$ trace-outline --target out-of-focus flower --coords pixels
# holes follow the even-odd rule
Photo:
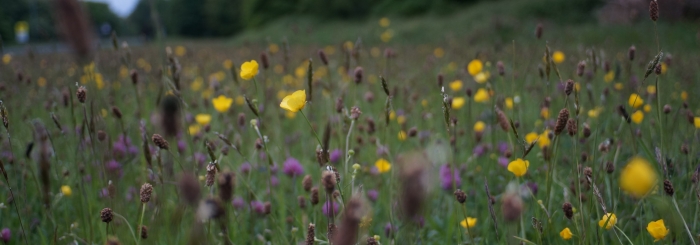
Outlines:
[[[507,97],[506,99],[505,97],[504,103],[507,109],[513,109],[513,99],[511,97]]]
[[[379,24],[380,26],[385,28],[389,26],[390,25],[390,21],[387,17],[383,17],[379,20]]]
[[[195,117],[195,121],[199,124],[203,126],[205,126],[209,124],[212,118],[210,114],[197,114]]]
[[[520,177],[526,174],[529,166],[529,162],[528,160],[524,160],[520,158],[518,158],[515,160],[510,162],[507,168],[508,170],[509,171],[513,173],[516,177]]]
[[[615,75],[614,71],[610,70],[612,71],[607,72],[604,76],[604,81],[608,83],[613,81],[615,79]]]
[[[655,171],[649,162],[643,158],[635,156],[631,159],[621,172],[619,181],[620,189],[637,198],[640,198],[644,196],[656,186],[658,177]]]
[[[481,72],[477,74],[473,77],[476,82],[480,84],[482,84],[486,82],[490,77],[490,73],[487,71],[483,72]]]
[[[224,113],[228,111],[230,107],[234,100],[223,95],[221,95],[216,98],[212,100],[213,105],[216,110],[221,113]]]
[[[471,228],[475,226],[477,222],[477,218],[469,217],[467,217],[467,218],[460,222],[460,225],[465,228]]]
[[[297,159],[293,158],[290,157],[285,160],[283,164],[283,172],[287,175],[291,177],[297,176],[301,176],[304,172],[303,167],[299,162]]]
[[[631,115],[631,119],[633,123],[637,124],[641,124],[644,118],[644,113],[642,111],[638,110]]]
[[[65,185],[61,186],[61,193],[65,196],[71,196],[72,194],[72,190],[69,185]]]
[[[485,89],[483,88],[479,88],[474,95],[474,100],[475,102],[480,103],[489,101],[490,97],[490,96],[489,92]]]
[[[5,243],[9,243],[9,242],[11,239],[11,230],[8,228],[3,228],[0,232],[0,239]]]
[[[559,234],[562,239],[567,240],[571,239],[573,236],[573,232],[572,234],[571,230],[567,227],[562,230],[561,230]]]
[[[9,54],[4,54],[2,58],[2,61],[4,65],[6,65],[10,63],[12,59],[12,56]]]
[[[330,162],[335,163],[336,163],[341,159],[342,155],[342,154],[341,150],[338,149],[334,149],[334,150],[330,152]]]
[[[322,205],[322,211],[325,216],[335,216],[338,214],[339,210],[339,205],[337,202],[333,202],[327,201],[323,204]],[[331,211],[331,207],[332,209],[332,214]]]
[[[403,141],[407,139],[407,133],[405,131],[401,130],[398,134],[398,139],[401,141]]]
[[[382,158],[380,158],[375,162],[375,166],[379,172],[380,173],[385,173],[389,171],[390,171],[391,167],[392,167],[390,163],[386,159]]]
[[[467,69],[470,75],[475,76],[482,71],[483,67],[483,63],[478,59],[471,60],[467,67]]]
[[[455,80],[449,84],[450,89],[453,91],[460,91],[462,89],[463,85],[462,81],[460,80]]]
[[[632,107],[634,108],[638,108],[644,104],[644,100],[637,94],[636,93],[632,93],[629,98],[628,100],[628,104]]]
[[[458,109],[462,108],[466,101],[464,97],[456,97],[452,99],[451,108],[454,109]]]
[[[451,169],[451,168],[448,163],[444,165],[442,165],[440,169],[440,173],[441,187],[446,190],[452,190],[453,188],[453,183],[458,189],[461,185],[461,177],[460,177],[458,172]]]
[[[377,199],[379,194],[377,190],[372,189],[367,191],[367,196],[370,201],[375,202],[376,202]]]
[[[473,130],[476,132],[483,132],[485,130],[486,126],[486,124],[485,123],[481,121],[477,121],[474,125]]]
[[[559,64],[565,61],[565,54],[563,52],[559,51],[555,51],[552,55],[552,61],[553,59],[554,63]]]

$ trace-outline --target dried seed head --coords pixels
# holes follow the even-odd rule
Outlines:
[[[630,123],[631,121],[631,119],[626,109],[623,105],[619,105],[618,107],[618,111],[622,117],[626,120],[627,123]]]
[[[498,61],[496,65],[497,67],[498,74],[501,76],[504,76],[505,74],[505,70],[504,63],[502,61]]]
[[[328,60],[327,56],[323,50],[321,49],[319,49],[318,52],[318,54],[322,62],[325,66],[328,66]]]
[[[407,133],[408,137],[413,137],[417,136],[418,132],[416,127],[413,127],[409,129]]]
[[[367,120],[367,130],[368,134],[373,134],[376,130],[376,126],[375,121],[371,118],[368,117]]]
[[[562,207],[562,209],[565,215],[568,219],[572,219],[573,215],[573,207],[571,203],[567,202],[565,202]]]
[[[539,39],[540,39],[543,33],[543,27],[541,23],[538,23],[536,27],[535,34],[536,38]]]
[[[141,238],[143,239],[147,239],[148,237],[148,227],[143,225],[141,225],[140,234]]]
[[[228,171],[224,171],[221,175],[220,174],[218,180],[219,192],[219,196],[224,202],[228,202],[232,199],[234,187],[235,179],[235,174],[232,172]]]
[[[379,245],[379,244],[373,236],[369,236],[367,239],[367,243],[365,244],[370,245]]]
[[[269,68],[269,63],[268,56],[266,52],[261,52],[260,57],[262,68],[266,70]]]
[[[355,120],[359,117],[362,113],[358,107],[354,106],[351,109],[350,115],[350,119]]]
[[[224,217],[225,213],[223,202],[219,199],[215,197],[209,197],[201,203],[197,211],[197,217],[202,220],[213,219]]]
[[[363,77],[363,68],[361,67],[356,67],[354,71],[354,81],[357,85],[358,84],[362,83]]]
[[[694,123],[694,116],[691,110],[687,110],[686,115],[687,120],[692,126]]]
[[[216,166],[213,164],[208,164],[206,168],[205,183],[205,184],[207,187],[211,187],[214,183],[215,178],[216,174]]]
[[[665,181],[664,179],[663,185],[665,193],[670,196],[673,196],[675,191],[672,182],[670,180],[666,179]]]
[[[109,223],[113,220],[113,214],[112,209],[108,208],[103,208],[100,213],[100,217],[102,221],[102,222]]]
[[[161,135],[157,134],[153,134],[152,137],[152,141],[157,147],[161,149],[168,150],[169,148],[169,144]]]
[[[344,106],[343,99],[342,97],[338,97],[336,100],[335,107],[337,113],[341,113],[343,110]]]
[[[510,126],[509,121],[507,117],[504,112],[499,109],[496,109],[497,117],[498,122],[501,128],[504,132],[509,132]]]
[[[321,182],[324,187],[328,193],[332,193],[335,188],[335,186],[337,183],[336,177],[334,173],[330,171],[324,171],[322,174]]]
[[[133,69],[130,71],[130,75],[132,83],[135,85],[138,83],[139,79],[138,73],[137,70]]]
[[[656,66],[654,71],[656,75],[660,75],[662,71],[662,69],[661,64],[657,64],[657,66]]]
[[[142,203],[147,203],[150,201],[153,189],[152,185],[148,183],[144,183],[141,188],[140,191],[140,199]]]
[[[572,118],[568,120],[567,125],[567,129],[569,136],[575,136],[577,133],[577,121]]]
[[[665,106],[664,104],[663,110],[664,114],[668,114],[672,111],[672,107],[668,104],[666,104]]]
[[[308,245],[314,245],[315,241],[315,225],[313,224],[309,224],[307,231],[307,234],[305,244]],[[319,53],[322,53],[322,51],[319,51]]]
[[[312,184],[312,179],[311,175],[307,175],[303,178],[302,183],[303,189],[308,192],[311,190],[313,183]]]
[[[583,134],[584,138],[588,138],[591,134],[592,133],[590,127],[587,123],[584,123],[583,126]]]
[[[471,98],[471,97],[473,93],[472,89],[471,88],[467,88],[465,91],[465,93],[467,96],[467,97]]]
[[[299,209],[305,209],[306,205],[306,201],[305,197],[300,195],[300,196],[297,197],[299,207],[301,208]]]
[[[311,194],[310,201],[313,206],[317,205],[319,202],[319,189],[317,187],[313,187],[311,190]]]
[[[201,192],[199,183],[196,176],[191,173],[184,173],[180,179],[178,184],[181,195],[187,204],[194,206],[199,200],[200,196],[200,192]]]
[[[510,222],[515,221],[519,219],[522,213],[523,209],[523,202],[519,194],[515,193],[506,193],[502,198],[501,210],[503,214],[504,219]]]
[[[334,236],[335,233],[337,228],[335,224],[334,223],[330,223],[328,226],[327,232],[327,236],[329,240],[333,240]]]
[[[615,168],[615,167],[611,161],[608,161],[606,164],[606,171],[608,174],[612,174],[614,172]]]
[[[97,133],[97,137],[100,142],[102,142],[106,139],[107,135],[103,130],[99,130]]]
[[[566,126],[569,116],[569,111],[567,108],[563,108],[559,113],[557,118],[556,123],[554,130],[555,134],[558,135],[566,128]]]
[[[565,89],[564,91],[567,96],[571,94],[573,92],[575,84],[574,84],[573,80],[569,79],[570,80],[567,80],[565,85]]]
[[[343,214],[341,219],[340,228],[335,236],[334,234],[333,244],[342,245],[352,245],[356,244],[357,239],[357,235],[359,231],[359,226],[361,221],[367,210],[361,198],[354,196],[348,202],[345,206]]]
[[[462,190],[458,189],[457,189],[454,193],[456,200],[460,203],[465,203],[467,196]]]
[[[438,74],[437,79],[438,88],[442,88],[444,84],[444,78],[443,74]]]
[[[684,143],[683,143],[680,148],[681,153],[684,153],[682,154],[687,155],[689,152],[689,148],[688,144]]]
[[[585,167],[583,170],[584,177],[585,175],[587,178],[591,178],[592,180],[592,175],[593,173],[592,168],[588,167]]]
[[[238,126],[242,128],[245,127],[246,119],[245,113],[242,113],[242,112],[238,114],[238,121],[237,119]]]
[[[650,17],[652,21],[657,21],[659,17],[659,9],[658,2],[655,0],[650,1],[649,10]]]
[[[635,57],[636,49],[637,48],[633,45],[629,48],[628,53],[628,59],[631,61],[633,61]]]
[[[87,95],[87,91],[85,87],[84,86],[80,86],[77,90],[76,95],[80,103],[85,103]]]
[[[122,113],[118,107],[114,106],[110,109],[112,109],[112,113],[117,119],[121,119],[122,117]]]
[[[271,203],[269,202],[265,202],[264,205],[264,214],[268,215],[269,214],[271,213]]]

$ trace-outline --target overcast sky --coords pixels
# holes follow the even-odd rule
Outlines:
[[[111,10],[121,17],[127,17],[133,10],[138,2],[138,0],[92,0],[90,1],[103,2],[108,3]]]

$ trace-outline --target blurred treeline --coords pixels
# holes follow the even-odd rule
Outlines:
[[[82,2],[91,19],[96,35],[108,36],[106,29],[114,30],[121,36],[129,36],[140,35],[148,37],[155,36],[154,22],[158,24],[165,35],[172,37],[215,37],[230,36],[245,30],[253,30],[282,16],[297,15],[309,16],[322,21],[345,20],[355,21],[386,16],[393,17],[411,17],[424,14],[441,15],[449,14],[474,4],[495,1],[509,1],[519,8],[515,12],[518,18],[547,19],[560,24],[574,24],[584,22],[619,23],[630,23],[643,17],[649,0],[140,0],[132,13],[126,18],[117,17],[105,3],[86,1]],[[14,26],[17,21],[27,21],[30,26],[31,41],[56,39],[57,35],[51,10],[52,0],[0,0],[0,34],[5,43],[14,41]],[[662,13],[672,17],[695,19],[700,13],[700,0],[668,0],[663,3]],[[106,23],[112,28],[104,28]],[[454,23],[457,29],[460,23]],[[154,5],[156,11],[151,11]]]

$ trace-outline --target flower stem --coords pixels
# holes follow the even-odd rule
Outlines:
[[[145,212],[146,207],[146,203],[142,203],[142,207],[141,214],[139,220],[139,225],[137,226],[138,232],[137,244],[140,244],[141,237],[142,235],[142,228],[143,220]]]
[[[345,174],[349,173],[348,172],[348,163],[350,155],[349,152],[350,143],[350,139],[353,129],[356,119],[352,119],[351,122],[346,138],[345,147],[345,162],[344,166],[345,170]]]
[[[304,111],[300,110],[299,111],[305,119],[307,123],[310,127],[317,141],[320,146],[324,146],[323,145],[320,140],[320,139],[317,134],[315,130],[310,122],[306,116],[303,112]]]
[[[696,244],[694,238],[694,237],[687,224],[680,210],[675,197],[673,197],[672,200],[673,204],[681,219],[687,232],[692,243],[694,245]]]

